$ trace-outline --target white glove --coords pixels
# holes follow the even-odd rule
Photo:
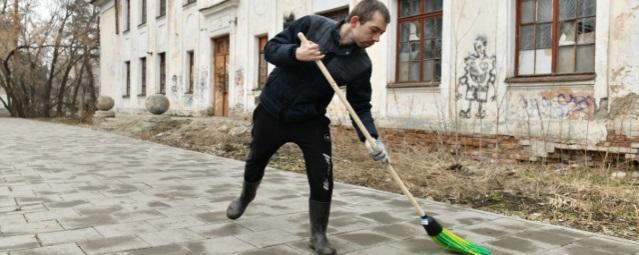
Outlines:
[[[388,163],[389,161],[388,153],[383,143],[378,139],[376,139],[375,142],[377,148],[375,149],[367,140],[366,142],[366,146],[372,158],[376,161],[380,161],[384,163]]]

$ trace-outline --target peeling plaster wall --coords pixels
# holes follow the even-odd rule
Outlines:
[[[625,96],[630,93],[639,93],[639,0],[622,0],[620,1],[615,1],[615,4],[611,5],[610,14],[611,19],[610,26],[610,41],[609,54],[610,64],[609,73],[610,95],[612,99]]]

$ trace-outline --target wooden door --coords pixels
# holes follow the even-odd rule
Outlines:
[[[228,80],[229,52],[229,36],[213,39],[213,58],[214,62],[213,65],[214,69],[213,82],[213,114],[216,116],[228,116],[229,111],[228,96],[229,81]]]

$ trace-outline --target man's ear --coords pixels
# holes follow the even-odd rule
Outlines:
[[[354,28],[358,24],[360,20],[359,16],[352,16],[350,20],[349,21],[350,26]]]

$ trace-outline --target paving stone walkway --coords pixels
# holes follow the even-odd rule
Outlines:
[[[232,221],[225,218],[225,209],[228,203],[239,192],[243,167],[243,162],[77,127],[20,119],[0,118],[0,255],[46,254],[51,255],[110,254],[129,255],[160,254],[312,254],[307,246],[308,226],[307,205],[308,189],[305,175],[269,169],[255,201],[242,218]],[[330,239],[341,254],[451,254],[438,249],[426,235],[416,219],[414,212],[403,196],[351,185],[336,183],[333,210],[329,227]],[[453,232],[492,248],[495,254],[639,254],[639,243],[577,230],[526,221],[495,214],[428,201],[420,200],[423,207]]]

